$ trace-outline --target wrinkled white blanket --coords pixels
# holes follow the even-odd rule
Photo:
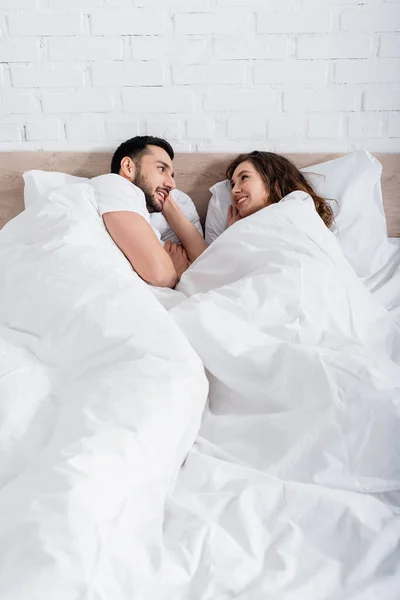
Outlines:
[[[305,194],[297,193],[231,227],[193,265],[183,277],[177,293],[151,289],[138,278],[106,232],[98,214],[90,184],[81,184],[54,191],[42,208],[31,206],[0,233],[1,330],[0,396],[0,600],[290,600],[398,600],[400,585],[400,335],[393,319],[357,279]],[[204,363],[210,384],[209,405],[192,451],[207,393]]]
[[[398,600],[400,593],[400,334],[392,319],[354,275],[332,234],[326,229],[307,195],[297,191],[281,202],[235,224],[209,247],[182,279],[178,290],[191,297],[170,312],[208,368],[210,383],[210,402],[198,439],[183,468],[169,506],[165,532],[171,565],[163,571],[169,599],[316,600],[373,599]]]
[[[6,226],[0,236],[0,596],[1,600],[116,600],[151,597],[162,562],[162,528],[165,498],[197,433],[209,388],[201,362],[171,318],[156,300],[150,289],[134,272],[106,232],[96,208],[91,184],[67,186],[52,193],[43,207],[33,205]]]

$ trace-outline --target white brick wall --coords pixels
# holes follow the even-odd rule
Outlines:
[[[286,33],[296,34],[309,33],[323,33],[327,34],[330,32],[332,16],[331,11],[327,10],[320,11],[315,9],[311,10],[303,8],[295,10],[268,12],[260,12],[257,16],[257,33],[277,33],[281,34]]]
[[[33,11],[26,11],[19,13],[14,11],[7,15],[8,29],[10,35],[19,37],[26,36],[32,37],[62,35],[78,35],[83,33],[83,16],[78,13],[64,14],[61,13],[57,14]],[[16,0],[16,5],[18,5],[19,0]]]
[[[92,35],[158,35],[167,33],[172,34],[172,22],[167,11],[152,9],[153,10],[141,9],[121,10],[119,7],[113,10],[107,9],[93,11],[89,16]]]
[[[35,119],[29,118],[26,122],[25,129],[25,133],[27,141],[38,142],[46,142],[48,141],[53,142],[65,140],[64,122],[58,119],[39,116],[41,117]]]
[[[363,145],[372,151],[400,151],[400,0],[145,0],[0,0],[0,150],[15,149],[113,149],[120,142],[136,134],[156,134],[170,139],[177,151],[236,151],[261,148],[284,152],[347,151]]]

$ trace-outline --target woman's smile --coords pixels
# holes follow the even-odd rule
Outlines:
[[[249,196],[247,195],[242,195],[237,198],[236,199],[236,205],[238,209],[244,205],[249,201]]]

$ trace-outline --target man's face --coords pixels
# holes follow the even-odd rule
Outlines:
[[[171,159],[165,150],[157,146],[150,145],[146,147],[150,152],[141,157],[140,164],[136,166],[136,171],[132,182],[144,192],[147,206],[149,212],[161,212],[163,207],[164,202],[171,190],[175,188],[174,174]]]

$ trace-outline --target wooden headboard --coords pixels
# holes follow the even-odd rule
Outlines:
[[[112,153],[49,152],[36,151],[38,152],[0,152],[0,228],[23,210],[23,180],[22,175],[26,170],[36,169],[62,172],[80,176],[92,177],[108,172]],[[228,163],[237,154],[184,153],[176,155],[174,162],[177,187],[191,196],[204,223],[207,207],[210,196],[209,187],[225,178],[225,170]],[[375,154],[383,166],[382,187],[389,236],[400,237],[400,154]],[[300,168],[336,158],[341,154],[288,154],[287,156]]]

